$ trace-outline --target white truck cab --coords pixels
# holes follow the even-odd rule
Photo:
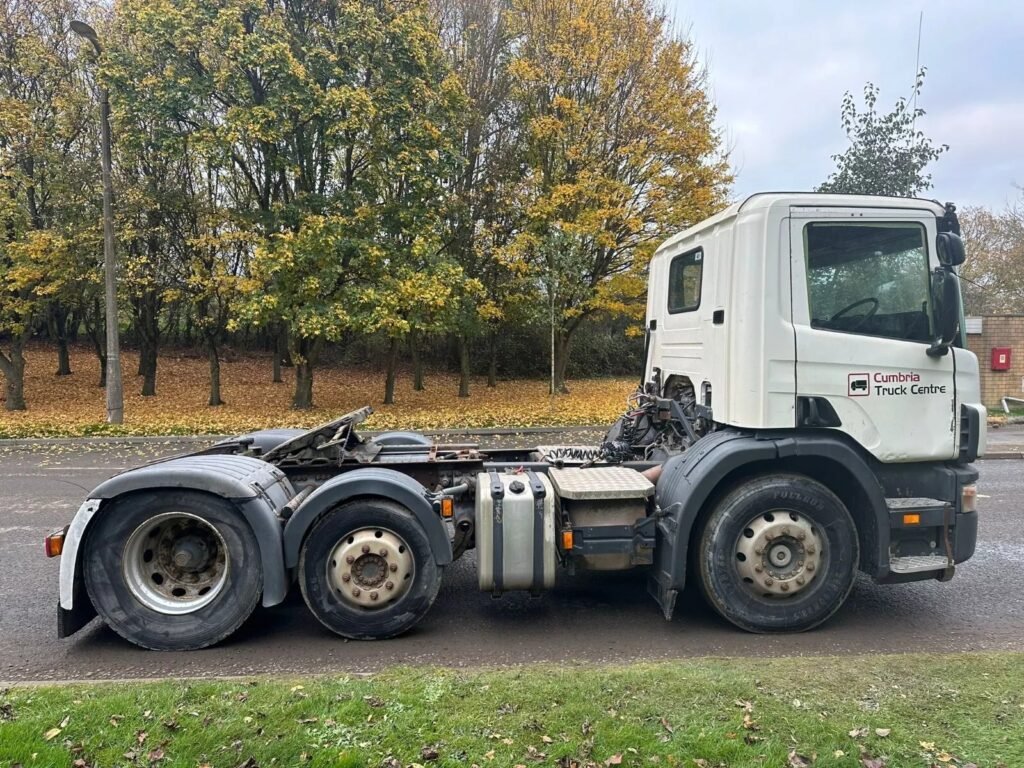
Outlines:
[[[985,453],[985,409],[981,404],[977,357],[958,343],[939,345],[941,299],[935,286],[948,267],[941,262],[937,243],[955,224],[953,211],[931,200],[799,193],[771,193],[752,196],[666,241],[651,260],[647,313],[650,334],[647,379],[660,380],[665,388],[691,386],[699,402],[711,408],[716,423],[748,429],[826,428],[844,433],[882,463],[972,459]]]

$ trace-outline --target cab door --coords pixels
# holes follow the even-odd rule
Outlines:
[[[932,357],[927,352],[935,335],[936,322],[931,287],[931,272],[939,265],[934,249],[936,226],[934,214],[927,210],[815,208],[792,207],[790,213],[790,241],[798,419],[804,418],[804,425],[828,426],[845,432],[881,461],[901,462],[954,459],[956,446],[954,354]],[[813,403],[813,421],[805,418]]]

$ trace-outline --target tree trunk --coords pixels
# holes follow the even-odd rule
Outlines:
[[[0,352],[0,371],[3,375],[5,382],[5,411],[20,411],[26,409],[24,394],[24,370],[25,366],[24,353],[25,335],[18,335],[11,340],[11,350],[9,356]]]
[[[92,344],[99,363],[99,388],[106,388],[106,366],[107,360],[105,340],[105,330],[103,313],[98,298],[93,300],[93,312],[85,314],[84,323],[85,330]]]
[[[273,363],[272,361],[272,383],[283,383],[282,370],[280,359],[280,355],[277,354],[276,348],[272,354]]]
[[[273,383],[283,383],[282,370],[282,360],[287,353],[287,332],[284,330],[276,330],[274,334],[273,365]]]
[[[141,364],[143,380],[142,396],[155,396],[155,390],[157,367],[157,350],[155,346],[148,345],[143,349]]]
[[[77,343],[81,326],[83,321],[82,317],[83,313],[80,305],[69,313],[67,325],[67,341],[71,344]]]
[[[460,373],[459,396],[464,398],[470,396],[470,376],[471,372],[470,365],[469,340],[465,334],[459,336],[459,357]]]
[[[208,405],[212,407],[224,405],[224,402],[221,397],[220,361],[217,345],[215,341],[211,340],[208,343],[208,350],[210,370],[210,393]]]
[[[295,389],[292,405],[293,409],[302,410],[313,408],[313,365],[308,362],[299,362],[295,367]]]
[[[313,405],[313,373],[320,345],[319,339],[309,339],[301,338],[296,340],[292,359],[294,363],[295,377],[295,388],[292,405],[293,409],[302,410],[311,409]]]
[[[487,388],[496,388],[497,360],[497,335],[496,331],[491,331],[489,339],[489,356],[488,373]]]
[[[394,398],[396,371],[399,347],[399,341],[398,337],[391,337],[387,359],[386,378],[384,401],[385,406],[394,404]]]
[[[278,342],[281,353],[281,365],[285,367],[292,367],[294,364],[290,347],[288,341],[288,328],[282,324],[279,334]]]
[[[419,392],[425,389],[424,382],[423,365],[422,356],[420,350],[420,341],[421,337],[417,334],[413,333],[410,338],[410,342],[413,364],[413,390]]]
[[[160,300],[156,290],[148,290],[137,299],[134,306],[137,333],[140,352],[138,373],[143,379],[142,396],[155,396],[158,353],[160,338],[160,326],[159,322]]]
[[[107,371],[107,357],[105,345],[101,344],[95,344],[95,350],[97,355],[99,367],[99,374],[98,387],[102,389],[106,389]]]
[[[67,322],[68,314],[64,307],[57,301],[50,305],[47,318],[48,330],[51,337],[57,344],[58,358],[57,376],[64,376],[72,374],[68,345]]]
[[[556,334],[554,354],[554,371],[553,390],[551,394],[569,394],[565,379],[572,334],[572,330],[558,329]]]

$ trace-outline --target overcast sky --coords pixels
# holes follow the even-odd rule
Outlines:
[[[708,70],[712,92],[737,176],[733,194],[737,199],[756,191],[809,189],[824,180],[835,167],[830,157],[848,145],[839,123],[841,98],[846,89],[860,95],[867,80],[880,86],[879,110],[888,111],[899,96],[911,93],[915,68],[919,13],[924,12],[920,59],[929,70],[919,103],[928,113],[919,125],[928,137],[951,148],[931,168],[934,187],[927,195],[960,204],[1001,208],[1019,195],[1013,185],[1024,185],[1024,0],[976,0],[972,2],[945,0],[771,0],[666,0],[679,30],[688,32]]]

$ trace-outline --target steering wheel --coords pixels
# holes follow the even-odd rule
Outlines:
[[[854,309],[862,305],[870,303],[872,306],[865,316],[853,327],[848,330],[853,331],[859,330],[864,324],[877,313],[880,305],[878,299],[873,297],[869,297],[856,301],[848,305],[837,312],[828,320],[831,325],[839,318],[850,312]]]

